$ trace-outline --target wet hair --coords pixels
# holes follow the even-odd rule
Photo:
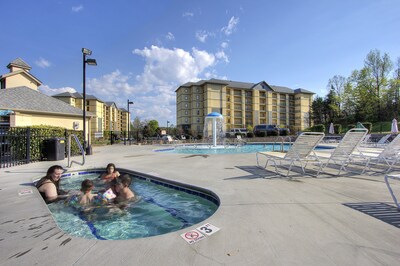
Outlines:
[[[47,179],[51,179],[51,175],[56,171],[54,170],[64,170],[62,166],[58,165],[54,165],[50,167],[47,171],[46,177]]]
[[[91,190],[93,187],[94,186],[93,181],[92,181],[88,179],[84,179],[86,180],[82,181],[81,186],[81,190],[84,194],[85,193]]]
[[[125,174],[117,178],[117,182],[122,184],[127,187],[129,187],[131,184],[132,182],[132,178],[127,174]]]
[[[115,165],[116,164],[110,163],[109,163],[106,168],[107,171],[110,167],[113,167],[114,168],[114,172],[116,172],[117,171]]]

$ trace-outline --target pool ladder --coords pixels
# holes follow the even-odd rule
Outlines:
[[[67,167],[70,168],[72,165],[72,163],[76,163],[83,166],[85,163],[85,153],[84,149],[81,144],[78,138],[75,134],[70,134],[68,138],[68,163]],[[71,137],[74,137],[74,139],[78,146],[82,155],[82,163],[80,163],[74,160],[70,161],[71,155]]]
[[[272,150],[273,151],[275,151],[275,147],[276,145],[279,141],[280,139],[280,144],[279,148],[280,146],[279,152],[284,152],[284,144],[288,138],[290,146],[292,144],[291,137],[289,136],[284,137],[280,136],[279,136],[277,141],[276,139],[273,145]]]

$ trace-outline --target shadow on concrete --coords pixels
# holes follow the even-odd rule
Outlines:
[[[400,228],[400,210],[393,206],[385,203],[377,202],[367,202],[363,203],[344,203],[343,205],[373,217],[398,228]]]
[[[18,184],[21,186],[26,186],[35,187],[35,184],[32,182],[28,183],[24,183]]]

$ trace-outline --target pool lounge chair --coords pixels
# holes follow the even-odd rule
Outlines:
[[[395,180],[400,181],[400,175],[386,175],[384,179],[390,194],[391,194],[392,198],[394,202],[397,207],[398,211],[400,211],[400,205],[395,195],[388,179],[392,179]]]
[[[340,165],[338,176],[342,170],[346,170],[346,165],[351,161],[352,155],[361,142],[365,137],[368,131],[367,129],[363,128],[353,128],[348,131],[343,138],[339,143],[332,153],[329,154],[317,153],[317,160],[321,161],[319,169],[317,175],[318,177],[323,168],[327,167],[330,164]]]
[[[364,152],[360,151],[356,158],[360,158],[366,160],[366,164],[362,172],[363,174],[367,169],[370,170],[372,164],[378,165],[383,163],[387,165],[386,173],[390,171],[396,163],[400,162],[400,133],[389,143],[388,143],[380,153]]]
[[[316,162],[316,156],[311,156],[314,152],[314,148],[321,142],[324,137],[324,133],[316,132],[304,132],[299,135],[296,140],[290,148],[286,153],[280,152],[257,152],[256,155],[257,165],[261,168],[260,161],[260,157],[266,157],[266,164],[262,167],[267,168],[268,164],[270,161],[274,164],[276,174],[282,175],[277,168],[277,161],[281,165],[284,161],[289,164],[289,167],[286,176],[288,176],[290,172],[293,165],[297,162],[299,163],[301,167],[304,174],[305,174],[304,167],[311,161]],[[302,164],[305,163],[305,165]]]

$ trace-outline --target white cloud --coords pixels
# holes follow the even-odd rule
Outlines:
[[[190,12],[184,12],[182,16],[185,17],[190,18],[194,16],[194,13]]]
[[[234,18],[236,17],[232,16],[228,23],[228,25],[222,28],[221,31],[225,33],[225,35],[231,35],[236,29],[237,25],[239,22],[239,18]]]
[[[53,96],[51,95],[53,95],[65,92],[69,92],[73,93],[77,91],[74,88],[70,87],[55,88],[51,88],[47,85],[41,85],[38,90],[47,95]]]
[[[212,67],[216,64],[218,60],[214,54],[194,48],[190,51],[186,51],[178,48],[171,49],[154,46],[134,50],[133,54],[141,56],[145,61],[143,72],[135,77],[130,74],[125,74],[118,70],[112,72],[99,78],[87,79],[87,92],[104,101],[114,101],[118,107],[127,108],[126,103],[127,99],[133,101],[134,105],[130,107],[132,118],[139,116],[141,120],[150,119],[156,119],[161,125],[165,125],[166,121],[176,121],[176,96],[175,91],[179,85],[191,81],[196,81],[207,76],[216,76],[215,72]]]
[[[226,55],[224,51],[220,51],[216,53],[215,56],[216,58],[221,60],[225,62],[225,63],[229,63],[229,59],[227,55]]]
[[[123,75],[118,69],[116,70],[97,79],[98,78],[89,79],[87,82],[88,93],[93,94],[97,97],[101,99],[106,98],[112,99],[117,98],[122,95],[127,95],[139,92],[137,88],[129,84],[131,77],[130,75]],[[110,99],[106,101],[111,101]]]
[[[41,57],[40,56],[39,60],[35,61],[35,64],[40,67],[42,68],[46,68],[51,66],[51,63],[47,60]]]
[[[222,42],[221,44],[221,48],[226,49],[228,46],[229,45],[228,42]]]
[[[83,10],[83,5],[78,5],[80,6],[73,6],[72,9],[73,12],[79,12]]]
[[[201,42],[205,43],[207,38],[210,36],[210,33],[206,31],[202,30],[200,30],[196,32],[196,39],[200,41]]]
[[[175,36],[170,32],[168,32],[166,36],[166,39],[170,40],[174,40],[175,38]]]
[[[199,79],[198,76],[205,68],[210,67],[215,64],[215,56],[205,51],[201,51],[193,48],[191,53],[179,48],[169,49],[155,46],[151,46],[150,48],[145,47],[143,50],[135,49],[132,53],[142,56],[146,61],[143,73],[137,77],[138,82],[142,85],[144,90],[148,90],[151,89],[152,84],[157,85],[162,85],[181,84],[190,81]]]

